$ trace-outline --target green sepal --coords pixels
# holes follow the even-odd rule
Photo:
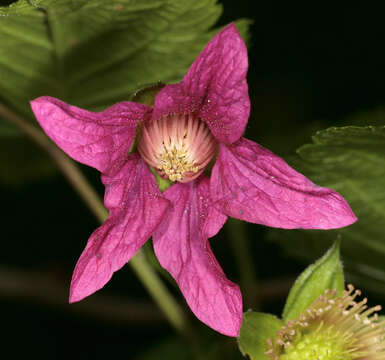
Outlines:
[[[138,89],[133,93],[129,96],[129,100],[135,102],[139,103],[153,107],[155,98],[158,92],[166,85],[160,81],[154,84],[147,85]],[[138,137],[140,130],[141,126],[140,122],[137,127],[135,137],[129,150],[130,153],[136,149]]]
[[[243,314],[243,320],[239,336],[237,340],[240,351],[244,356],[248,356],[252,360],[258,360],[269,359],[265,353],[267,350],[267,339],[271,339],[275,338],[276,334],[283,325],[283,321],[271,314],[248,311]]]
[[[130,101],[141,103],[149,106],[153,106],[155,98],[158,93],[165,85],[165,84],[161,82],[157,82],[157,83],[145,86],[139,89],[133,93],[130,97]],[[161,193],[162,192],[168,189],[173,183],[167,179],[162,178],[151,166],[150,169],[154,175]],[[130,149],[130,152],[136,148],[138,134],[140,131],[140,124],[137,129],[137,133],[133,142],[133,144]]]
[[[155,98],[158,93],[166,84],[163,83],[159,81],[160,82],[154,83],[156,84],[147,85],[139,89],[133,93],[130,97],[130,101],[141,103],[149,106],[153,106]]]
[[[285,323],[290,320],[298,318],[300,314],[304,312],[326,289],[335,289],[340,292],[342,292],[344,288],[344,278],[342,266],[340,259],[340,240],[338,238],[326,254],[313,264],[308,267],[298,278],[289,293],[284,309],[282,317]]]
[[[156,171],[156,170],[149,166],[150,169],[154,175],[157,182],[159,188],[161,192],[165,191],[166,190],[171,186],[174,184],[174,183],[167,179],[162,178]]]

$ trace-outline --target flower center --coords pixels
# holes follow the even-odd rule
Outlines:
[[[144,123],[142,126],[138,146],[138,150],[144,160],[151,166],[156,169],[161,176],[174,182],[189,182],[201,174],[214,155],[217,143],[206,124],[193,114],[182,114],[178,115],[170,115],[149,123]]]

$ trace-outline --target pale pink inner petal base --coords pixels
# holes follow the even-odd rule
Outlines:
[[[91,112],[72,106],[52,97],[44,96],[31,101],[31,107],[38,121],[48,136],[65,152],[75,160],[98,169],[100,172],[111,175],[117,172],[124,163],[132,142],[134,138],[138,121],[150,115],[153,109],[141,104],[130,102],[120,102],[101,112]]]
[[[261,146],[242,137],[240,140],[230,146],[220,145],[218,157],[211,176],[211,195],[217,207],[227,215],[250,222],[257,223],[279,228],[330,229],[343,227],[351,224],[357,220],[349,206],[342,196],[335,191],[317,186],[308,179],[291,168],[285,161]]]
[[[153,236],[155,252],[161,264],[176,280],[188,304],[193,312],[200,320],[220,333],[230,336],[238,336],[242,317],[242,305],[241,294],[238,286],[227,279],[211,251],[207,236],[216,233],[224,223],[227,217],[215,211],[211,211],[211,203],[209,195],[209,182],[207,178],[201,177],[191,182],[184,184],[175,184],[164,193],[165,197],[172,203],[164,220]]]
[[[231,143],[239,139],[243,132],[248,121],[250,106],[246,77],[248,66],[247,51],[245,45],[234,24],[230,24],[215,36],[202,51],[192,65],[182,81],[178,84],[165,86],[158,94],[155,100],[153,118],[156,120],[163,116],[175,113],[196,113],[201,119],[207,123],[214,136],[220,141],[226,143]]]
[[[132,154],[118,173],[112,177],[103,176],[102,179],[106,187],[105,204],[110,211],[110,215],[107,221],[92,234],[75,268],[71,284],[70,302],[79,301],[103,287],[109,280],[114,272],[120,269],[137,251],[151,235],[162,219],[169,202],[162,197],[153,175],[143,161],[136,154]]]

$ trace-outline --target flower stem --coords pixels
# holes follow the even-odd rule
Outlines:
[[[251,307],[255,310],[258,306],[257,293],[258,289],[256,273],[254,269],[254,263],[251,254],[249,240],[247,234],[246,223],[237,219],[229,218],[227,224],[227,229],[230,236],[230,244],[238,267],[244,302],[245,308]]]
[[[87,206],[100,222],[104,221],[108,215],[106,210],[98,195],[81,172],[78,166],[64,153],[41,131],[26,120],[21,117],[3,104],[0,102],[0,114],[7,120],[18,127],[20,131],[49,154],[60,170],[83,200]]]
[[[71,185],[80,196],[90,210],[102,224],[106,219],[108,214],[99,196],[74,162],[58,148],[54,145],[44,133],[4,105],[0,103],[0,115],[16,126],[35,143],[48,153],[57,165],[61,172],[64,174]],[[170,293],[157,274],[146,260],[143,253],[140,251],[130,260],[129,264],[154,300],[161,309],[173,327],[179,332],[187,337],[189,331],[186,321],[186,317],[182,308]]]
[[[148,263],[143,252],[139,251],[130,261],[129,263],[136,274],[158,305],[163,311],[168,319],[175,329],[182,333],[186,333],[184,312],[182,310],[180,306],[168,291],[157,275],[157,274]]]

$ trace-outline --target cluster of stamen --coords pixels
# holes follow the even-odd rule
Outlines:
[[[160,172],[166,174],[170,181],[182,181],[184,173],[188,172],[197,173],[199,168],[196,163],[193,159],[189,159],[189,155],[188,150],[186,144],[182,143],[180,147],[171,144],[171,140],[169,143],[162,143],[163,147],[163,152],[159,153],[158,158],[159,158],[158,169]]]
[[[139,152],[144,160],[158,172],[161,176],[174,182],[187,182],[192,180],[201,174],[212,158],[216,149],[216,141],[205,123],[193,114],[169,115],[156,121],[145,123],[142,125],[138,147]]]
[[[348,285],[348,289],[342,296],[338,297],[335,290],[328,290],[313,303],[298,319],[289,321],[286,325],[281,328],[274,339],[269,339],[267,343],[268,350],[266,354],[273,360],[304,360],[311,355],[309,359],[324,360],[385,360],[385,320],[380,321],[376,312],[382,309],[380,305],[368,309],[366,298],[359,302],[354,299],[362,293],[351,285]]]

